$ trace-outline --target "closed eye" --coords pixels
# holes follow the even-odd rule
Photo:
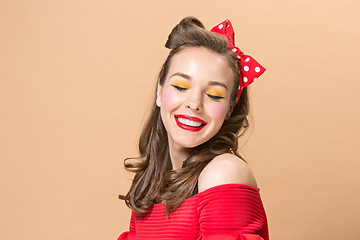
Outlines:
[[[212,95],[210,94],[206,94],[206,95],[215,100],[219,100],[224,98],[225,97]]]
[[[188,88],[181,87],[177,85],[173,84],[170,85],[172,86],[177,89],[177,90],[182,91],[188,90]]]

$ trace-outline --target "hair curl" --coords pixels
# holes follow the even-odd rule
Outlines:
[[[228,42],[223,36],[206,30],[201,22],[197,19],[193,17],[186,17],[179,24],[175,26],[169,36],[165,46],[171,50],[167,59],[160,72],[158,81],[161,86],[164,84],[173,56],[183,49],[189,47],[203,47],[215,52],[225,57],[234,74],[234,88],[231,97],[232,104],[236,103],[231,114],[230,118],[226,119],[218,133],[208,141],[190,150],[189,156],[183,163],[181,169],[173,170],[169,152],[167,132],[162,122],[160,114],[160,109],[154,100],[151,113],[140,136],[138,149],[140,154],[139,158],[125,158],[124,163],[126,170],[135,174],[130,190],[125,196],[121,195],[119,197],[125,201],[127,206],[135,211],[135,212],[145,214],[149,212],[155,203],[166,203],[166,212],[169,217],[170,211],[175,211],[185,199],[197,194],[197,183],[199,175],[206,165],[214,158],[219,155],[226,153],[232,153],[243,159],[237,152],[238,146],[238,137],[242,136],[249,126],[248,116],[249,110],[249,106],[247,88],[244,89],[237,103],[236,104],[237,91],[239,84],[239,78],[240,72],[238,62],[234,53],[228,49]],[[129,161],[132,159],[137,159],[137,162]]]

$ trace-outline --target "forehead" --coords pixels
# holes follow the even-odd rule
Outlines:
[[[171,61],[168,73],[168,76],[171,76],[176,73],[182,73],[188,75],[193,79],[201,81],[219,81],[224,83],[230,87],[233,85],[234,74],[232,70],[229,66],[225,57],[213,51],[203,47],[187,47],[182,50],[174,55]]]

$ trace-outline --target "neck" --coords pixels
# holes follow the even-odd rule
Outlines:
[[[182,168],[183,161],[185,161],[189,155],[189,149],[177,146],[176,144],[169,142],[169,152],[173,168],[173,170],[177,170]]]

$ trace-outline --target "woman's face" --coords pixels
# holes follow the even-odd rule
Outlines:
[[[234,77],[234,73],[228,65],[225,58],[219,54],[202,47],[186,47],[175,55],[173,57],[163,86],[158,86],[157,98],[156,103],[161,109],[161,117],[168,134],[169,146],[177,148],[193,148],[209,140],[218,132],[231,109],[231,97],[234,85],[233,81]]]

